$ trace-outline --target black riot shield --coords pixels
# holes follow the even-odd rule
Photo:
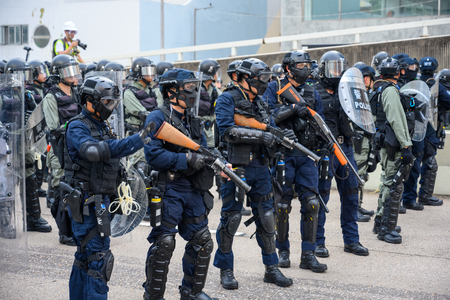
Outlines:
[[[15,270],[27,267],[28,264],[25,195],[25,150],[24,113],[25,109],[24,104],[24,78],[22,74],[0,74],[0,100],[1,110],[0,119],[1,123],[0,128],[0,269],[3,271]]]
[[[342,77],[339,84],[339,98],[342,108],[346,114],[351,120],[352,122],[367,132],[373,134],[375,133],[375,126],[372,115],[370,103],[364,82],[364,78],[360,70],[354,67],[352,67],[345,72]]]

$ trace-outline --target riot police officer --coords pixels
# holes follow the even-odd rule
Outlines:
[[[237,79],[236,68],[241,62],[241,60],[234,60],[236,61],[232,61],[227,67],[227,74],[231,80],[227,86],[228,87],[230,87],[237,83]]]
[[[161,215],[163,223],[153,228],[147,240],[152,244],[148,252],[145,272],[147,279],[143,285],[145,289],[144,296],[145,300],[163,299],[165,290],[170,260],[175,247],[175,236],[177,232],[187,241],[182,264],[184,275],[181,285],[179,289],[182,300],[206,300],[211,298],[203,292],[213,246],[213,242],[208,227],[208,215],[213,203],[213,197],[208,191],[212,185],[214,171],[205,165],[205,157],[194,152],[190,152],[183,148],[153,137],[162,126],[164,121],[170,124],[183,134],[206,147],[206,139],[201,129],[201,122],[197,122],[187,109],[194,105],[199,86],[199,80],[195,78],[193,72],[182,69],[173,69],[167,71],[159,77],[159,82],[165,103],[154,110],[147,118],[146,123],[155,122],[157,128],[149,134],[153,141],[144,147],[147,160],[152,169],[158,171],[158,179],[148,197],[152,199],[158,197],[163,203]]]
[[[397,83],[400,88],[407,83],[411,81],[416,80],[419,68],[419,63],[416,58],[412,58],[408,56],[400,59],[398,59],[401,66],[401,74]]]
[[[156,97],[151,88],[151,83],[156,77],[156,67],[150,59],[144,57],[140,57],[133,60],[131,68],[131,72],[127,77],[128,80],[133,80],[132,84],[128,86],[124,93],[124,99],[126,130],[129,135],[133,134],[139,131],[142,127],[148,114],[158,106]],[[128,158],[131,165],[132,165],[137,169],[141,169],[144,174],[148,174],[148,168],[143,149],[141,149]]]
[[[157,98],[157,101],[158,105],[161,105],[164,101],[162,94],[159,88],[159,77],[165,73],[165,72],[174,68],[173,64],[169,62],[165,61],[161,61],[156,65],[157,79],[157,83],[154,87],[153,91],[155,94]]]
[[[273,74],[272,77],[271,81],[274,81],[284,79],[285,75],[283,72],[282,64],[278,64],[280,63],[273,65],[271,70]]]
[[[36,175],[35,160],[35,154],[29,151],[28,147],[25,147],[25,198],[27,217],[26,215],[27,231],[51,232],[52,228],[45,219],[41,217],[41,210],[38,191],[38,179]],[[15,58],[7,61],[5,68],[5,73],[23,73],[26,84],[30,84],[33,80],[32,70],[26,61],[19,58]],[[14,95],[10,95],[0,92],[0,96],[2,99],[2,106],[9,107],[13,116],[15,108],[20,108],[20,98]],[[30,92],[25,92],[25,106],[24,104],[25,126],[28,118],[37,106],[33,97]],[[10,123],[6,114],[1,121],[3,123]]]
[[[373,138],[373,135],[356,126],[352,144],[354,153],[355,160],[358,170],[358,174],[366,183],[369,178],[369,172],[373,172],[376,167],[376,162],[371,161],[369,166],[370,153],[377,155],[374,151],[372,142]],[[354,64],[354,67],[357,67],[361,72],[363,74],[365,86],[368,93],[370,93],[373,86],[375,75],[375,70],[371,67],[365,65],[363,62]],[[360,185],[358,188],[360,196],[359,198],[358,213],[357,212],[358,222],[368,222],[374,214],[374,210],[367,210],[362,207],[363,196],[364,192],[364,187]]]
[[[407,178],[414,161],[414,157],[411,151],[411,135],[414,129],[415,119],[413,111],[415,104],[410,97],[405,97],[400,93],[396,84],[400,74],[400,64],[396,59],[390,58],[385,58],[379,66],[379,69],[382,81],[376,92],[376,96],[372,98],[372,102],[373,112],[376,116],[376,124],[377,130],[375,138],[376,146],[380,147],[381,166],[383,170],[381,177],[382,186],[380,189],[377,212],[374,224],[374,233],[378,233],[378,239],[391,243],[397,244],[402,242],[402,238],[399,233],[400,229],[397,227],[398,213],[403,190],[403,186],[402,182]]]
[[[343,73],[347,70],[348,64],[344,56],[340,53],[336,51],[327,51],[318,62],[319,66],[320,82],[313,87],[318,91],[321,98],[324,109],[325,121],[327,125],[345,153],[352,165],[356,168],[351,140],[355,133],[349,119],[346,115],[341,106],[338,93],[338,86]],[[365,256],[369,254],[368,249],[362,246],[359,239],[357,220],[358,202],[358,181],[355,174],[352,171],[347,174],[348,170],[337,161],[339,160],[330,158],[330,165],[328,173],[328,178],[321,178],[319,181],[319,192],[326,204],[330,196],[331,180],[336,175],[336,181],[341,203],[341,226],[343,234],[344,244],[344,251],[359,255]],[[324,227],[326,219],[324,210],[322,206],[319,211],[319,217],[316,244],[317,244],[315,254],[319,257],[328,257],[329,253],[325,245],[325,232]]]
[[[58,84],[51,86],[43,100],[43,110],[48,129],[47,136],[50,141],[51,147],[47,154],[47,167],[51,170],[50,173],[52,178],[48,188],[47,196],[51,206],[52,214],[56,222],[59,229],[60,239],[60,243],[75,246],[72,236],[73,235],[71,223],[67,211],[67,206],[64,202],[59,189],[60,178],[64,175],[64,170],[61,166],[63,159],[63,154],[56,151],[58,143],[64,135],[66,123],[73,117],[79,113],[78,102],[78,97],[76,89],[78,82],[81,78],[78,64],[73,57],[65,54],[61,54],[52,59],[52,72],[58,79]]]
[[[319,208],[318,191],[319,171],[314,161],[299,151],[286,149],[284,162],[285,166],[285,174],[282,197],[275,208],[277,225],[276,247],[279,251],[279,267],[290,267],[289,215],[292,208],[291,203],[294,194],[293,187],[294,186],[301,204],[301,224],[302,248],[300,268],[305,269],[310,269],[314,272],[324,272],[328,267],[318,262],[314,254]],[[312,62],[308,53],[303,51],[296,50],[286,53],[282,63],[282,72],[286,75],[285,79],[272,81],[269,85],[263,97],[268,99],[269,106],[274,110],[273,117],[276,125],[283,129],[293,129],[299,142],[310,150],[315,152],[318,147],[318,140],[315,129],[311,126],[305,116],[306,105],[290,104],[282,96],[278,96],[277,92],[290,82],[305,100],[308,106],[323,117],[323,106],[318,92],[311,86],[305,83],[310,74]]]
[[[96,70],[94,71],[105,71],[105,68],[107,64],[111,62],[110,60],[104,59],[102,60],[100,60],[96,65]]]
[[[143,147],[151,126],[147,126],[138,133],[118,141],[105,122],[119,103],[121,99],[121,93],[117,85],[107,78],[95,76],[86,79],[80,90],[80,99],[82,106],[82,112],[67,123],[64,144],[64,177],[60,180],[71,187],[65,189],[65,197],[68,204],[77,249],[69,283],[70,299],[107,299],[108,285],[114,263],[114,257],[110,250],[110,218],[109,211],[111,200],[116,198],[118,177],[121,170],[120,158],[130,155]]]
[[[433,75],[438,66],[437,60],[433,57],[426,56],[420,59],[419,64],[421,75],[420,80],[425,81],[430,88],[436,83],[438,86],[438,124],[436,124],[437,130],[434,130],[432,126],[428,123],[427,134],[425,140],[425,147],[423,159],[422,159],[420,187],[419,194],[419,202],[424,205],[439,206],[443,204],[443,201],[433,196],[434,189],[437,175],[438,165],[435,157],[440,146],[441,140],[445,140],[445,129],[444,127],[446,115],[446,111],[450,109],[450,96],[443,85],[435,81]]]
[[[256,224],[256,238],[261,250],[263,262],[266,268],[264,282],[274,283],[279,286],[286,287],[292,285],[292,279],[286,278],[278,268],[278,258],[275,245],[275,221],[273,211],[274,204],[272,188],[272,178],[268,168],[268,160],[273,158],[275,141],[274,136],[270,133],[244,127],[237,126],[234,120],[235,113],[239,113],[267,124],[275,125],[269,113],[269,108],[266,102],[261,99],[260,95],[264,94],[272,74],[269,68],[263,61],[253,58],[246,58],[236,67],[237,81],[234,87],[230,87],[216,100],[216,117],[219,134],[227,150],[227,159],[246,180],[246,182],[253,187],[247,196],[252,208],[253,218]],[[214,266],[220,268],[221,284],[226,289],[238,289],[238,283],[234,276],[234,255],[232,249],[233,238],[240,223],[244,197],[236,197],[236,188],[234,182],[228,181],[221,187],[221,194],[223,203],[220,222],[216,235],[218,246],[214,260]]]
[[[200,119],[203,120],[204,126],[204,131],[207,141],[208,147],[215,147],[215,136],[214,138],[215,130],[215,121],[214,106],[216,99],[220,96],[222,92],[216,87],[215,83],[218,78],[218,74],[220,73],[220,66],[215,60],[211,59],[204,59],[199,65],[199,72],[202,72],[202,81],[200,89],[200,95],[199,108],[198,110]]]
[[[378,68],[382,61],[390,56],[389,55],[387,52],[383,51],[381,51],[374,55],[371,65],[375,70],[376,72],[375,77],[375,81],[379,80],[380,78],[380,73]]]

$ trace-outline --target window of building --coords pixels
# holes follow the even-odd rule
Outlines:
[[[47,46],[51,38],[50,33],[47,27],[43,25],[39,25],[35,30],[33,36],[34,43],[40,48],[43,48]]]
[[[5,26],[0,26],[0,44],[3,45],[7,45],[9,44],[14,45],[27,44],[28,42],[28,25],[9,25]]]

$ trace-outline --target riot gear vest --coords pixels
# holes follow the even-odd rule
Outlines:
[[[339,100],[334,97],[331,94],[330,95],[320,82],[314,85],[314,89],[319,93],[323,106],[324,111],[325,121],[330,130],[335,137],[339,136],[339,131],[338,127],[339,121],[339,113],[336,113],[340,110],[340,105]]]
[[[214,115],[215,110],[214,108],[214,104],[218,97],[218,94],[216,86],[212,82],[211,85],[213,88],[213,92],[212,90],[211,98],[207,89],[202,83],[200,95],[199,112],[199,116]]]
[[[26,85],[26,89],[30,92],[34,99],[37,105],[38,104],[42,101],[42,99],[41,92],[43,96],[44,94],[44,88],[39,85],[35,83],[34,83],[30,85]],[[40,93],[39,91],[40,89]]]
[[[2,113],[0,117],[1,122],[5,124],[6,123],[10,123],[14,122],[18,119],[21,114],[21,107],[20,96],[12,93],[10,89],[0,89],[0,96],[2,103]]]
[[[140,103],[146,110],[150,112],[154,110],[157,106],[156,96],[152,90],[153,89],[149,89],[149,93],[148,93],[143,89],[139,89],[136,87],[132,86],[128,86],[127,89],[131,91]],[[131,114],[126,114],[124,118],[128,118],[132,116]]]
[[[288,128],[294,130],[298,139],[299,143],[308,148],[313,148],[317,146],[317,137],[316,132],[310,124],[308,120],[302,119],[296,116],[293,116],[285,120],[278,125],[282,129]],[[315,95],[315,91],[313,87],[305,83],[299,92],[299,93],[306,102],[307,106],[313,110],[317,109],[315,106],[316,102]],[[280,97],[284,104],[289,104],[281,95]],[[289,154],[289,149],[285,154]]]
[[[72,95],[67,95],[56,85],[49,89],[48,93],[51,93],[55,98],[57,103],[58,109],[58,114],[61,126],[63,125],[78,114],[79,110],[77,105],[74,101]],[[72,92],[76,92],[73,89]]]
[[[112,158],[107,161],[92,162],[86,159],[73,162],[68,152],[67,141],[65,141],[64,152],[64,160],[65,180],[71,184],[76,185],[80,182],[90,182],[90,191],[95,194],[110,195],[116,194],[118,184],[119,174],[121,169],[120,158]],[[69,124],[74,121],[79,120],[88,127],[93,138],[98,141],[102,141],[115,138],[111,132],[107,129],[106,124],[102,128],[102,133],[98,130],[96,126],[89,118],[82,114],[80,114],[70,120]],[[66,137],[67,135],[67,128],[66,130]]]

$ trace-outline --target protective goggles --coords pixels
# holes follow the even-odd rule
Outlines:
[[[311,69],[311,63],[307,62],[301,62],[294,64],[294,67],[298,69],[302,69],[306,66],[309,69]]]
[[[417,71],[418,69],[418,65],[416,64],[411,64],[413,65],[409,65],[408,68],[409,70],[413,71]]]
[[[261,72],[257,77],[258,80],[265,83],[268,83],[272,77],[273,72]]]
[[[82,78],[78,63],[73,65],[70,65],[59,69],[59,74],[62,79],[70,79],[77,80],[75,79],[81,80]]]
[[[75,34],[73,35],[77,34],[77,31],[76,30],[66,30],[66,32],[68,32],[70,34]]]
[[[198,91],[198,89],[200,82],[198,79],[189,79],[182,81],[182,82],[180,86],[184,91],[189,92],[193,92]]]
[[[101,97],[100,102],[110,111],[112,111],[117,108],[121,99],[121,97],[119,96],[106,96],[102,98]]]
[[[340,78],[344,72],[348,69],[348,65],[347,61],[343,60],[332,60],[334,61],[329,61],[325,63],[325,77],[328,78]]]

